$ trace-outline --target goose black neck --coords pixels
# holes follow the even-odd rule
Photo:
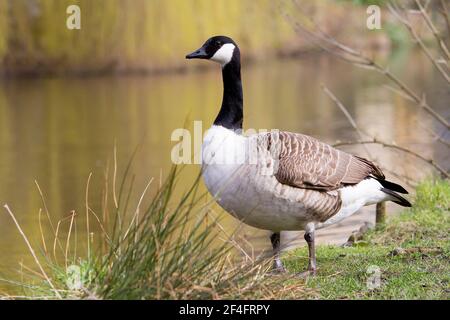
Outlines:
[[[231,61],[222,68],[223,86],[223,97],[221,109],[214,122],[215,125],[219,125],[232,130],[242,130],[243,114],[243,95],[241,79],[239,53],[235,52]]]

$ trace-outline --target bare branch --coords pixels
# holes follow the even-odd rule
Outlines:
[[[375,144],[381,145],[381,146],[398,150],[413,156],[427,163],[436,169],[440,173],[443,178],[450,179],[450,174],[443,168],[432,159],[425,158],[425,157],[405,147],[399,146],[395,144],[382,141],[375,138],[372,140],[364,140],[356,141],[338,142],[332,145],[335,147],[345,146],[352,145]]]
[[[362,145],[365,149],[370,158],[373,159],[371,154],[367,147],[367,144],[372,143],[382,144],[383,146],[397,149],[414,156],[430,164],[436,168],[440,173],[448,178],[448,175],[444,169],[443,169],[431,159],[427,159],[421,155],[407,148],[395,145],[396,144],[389,144],[378,140],[374,137],[367,133],[362,131],[358,126],[356,122],[350,114],[347,109],[342,103],[326,86],[322,84],[321,86],[323,90],[333,101],[339,107],[346,117],[351,125],[359,135],[361,140],[357,142],[345,143],[336,143],[332,146],[340,146],[350,144],[357,144]],[[372,140],[364,140],[364,135],[371,137]]]
[[[416,32],[409,20],[407,16],[403,18],[395,5],[389,4],[388,3],[388,7],[392,14],[407,28],[413,39],[416,42],[427,57],[433,64],[445,80],[450,84],[450,77],[447,73],[438,62],[438,60],[433,57],[431,53]]]
[[[300,34],[304,35],[314,43],[324,50],[339,58],[356,66],[367,68],[375,71],[381,74],[396,85],[400,91],[417,105],[443,125],[444,125],[447,130],[450,130],[450,123],[441,115],[433,109],[422,95],[415,92],[387,68],[375,62],[374,59],[370,58],[355,50],[341,43],[331,36],[320,30],[316,23],[304,13],[305,19],[308,19],[314,27],[312,31],[307,28],[296,21],[286,12],[282,12],[297,34]],[[302,10],[298,3],[294,0],[295,3],[301,12]],[[398,18],[408,23],[400,14]],[[437,62],[433,60],[433,63],[438,65],[438,68],[442,69]]]
[[[420,123],[418,123],[420,127],[426,131],[432,136],[434,140],[439,142],[443,144],[449,148],[450,148],[450,142],[447,140],[446,140],[438,134],[429,128],[425,126]]]
[[[382,73],[389,79],[393,82],[406,94],[420,107],[424,109],[428,113],[445,126],[450,131],[450,125],[448,121],[443,117],[431,108],[424,97],[421,98],[415,93],[399,79],[387,69],[383,71],[382,67],[374,63],[376,70]]]
[[[440,0],[440,3],[442,8],[441,13],[443,16],[446,22],[447,26],[447,32],[450,36],[450,18],[448,12],[447,6],[444,0]]]
[[[358,134],[362,140],[363,138],[364,140],[364,135],[366,136],[370,136],[369,134],[364,132],[357,126],[356,122],[350,114],[346,107],[342,104],[330,90],[323,84],[321,84],[321,87],[324,92],[331,98],[344,114],[352,126]]]
[[[449,61],[450,59],[450,54],[448,49],[445,43],[441,37],[437,29],[419,0],[415,1],[420,10],[421,14],[426,22],[426,23],[430,30],[433,34],[439,46],[447,61]]]
[[[397,94],[403,97],[403,98],[413,102],[415,101],[408,95],[401,90],[390,85],[386,85],[386,84],[382,86],[389,90],[396,94]]]
[[[366,132],[363,132],[358,126],[356,122],[351,115],[347,109],[337,98],[324,84],[320,84],[322,89],[332,100],[339,108],[344,114],[347,119],[359,136],[362,141],[365,137],[370,137],[371,135]],[[364,148],[366,152],[370,159],[374,159],[370,152],[366,145],[364,145]]]

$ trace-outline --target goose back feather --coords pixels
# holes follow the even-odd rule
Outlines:
[[[335,190],[345,186],[357,184],[367,177],[372,176],[378,179],[386,179],[380,168],[368,160],[339,150],[312,137],[301,134],[281,131],[283,132],[268,133],[268,147],[278,153],[278,168],[275,176],[280,183],[295,187],[325,191]]]

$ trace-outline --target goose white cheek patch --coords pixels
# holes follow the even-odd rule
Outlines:
[[[226,43],[218,50],[216,52],[210,59],[211,60],[219,63],[223,66],[224,66],[231,61],[235,47],[236,46],[231,43]]]

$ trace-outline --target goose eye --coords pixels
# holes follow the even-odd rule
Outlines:
[[[216,45],[219,46],[221,45],[221,42],[220,41],[216,41]]]

